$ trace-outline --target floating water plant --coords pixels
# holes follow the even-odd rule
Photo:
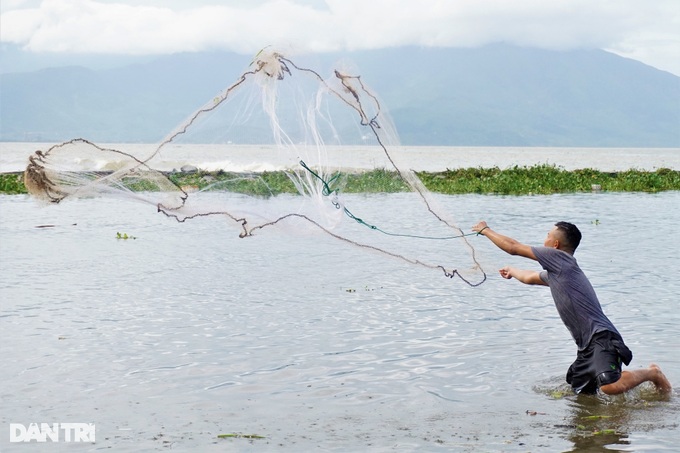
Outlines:
[[[551,392],[550,392],[549,396],[553,399],[561,399],[568,395],[573,394],[573,392],[571,391],[559,390],[555,390]]]
[[[128,240],[129,239],[137,239],[136,237],[128,235],[127,233],[123,233],[117,232],[116,235],[116,239]]]
[[[550,165],[537,165],[532,167],[492,168],[465,168],[435,172],[417,172],[418,176],[429,190],[445,194],[488,193],[517,195],[586,192],[592,192],[592,182],[597,180],[602,192],[657,192],[669,190],[680,190],[680,171],[664,168],[655,171],[631,170],[619,172],[604,172],[592,169],[568,170]],[[195,190],[229,191],[262,196],[269,196],[285,193],[297,193],[297,190],[284,171],[277,171],[257,173],[210,172],[199,170],[195,173],[169,173],[168,178],[179,187],[186,187]],[[347,174],[342,193],[394,193],[408,190],[396,173],[385,169],[374,170]],[[0,173],[0,194],[27,194],[21,173]],[[158,190],[156,186],[135,181],[125,180],[131,190],[146,191]]]
[[[216,437],[222,439],[231,438],[235,438],[256,439],[265,439],[266,437],[255,434],[249,434],[233,433],[230,433],[226,434],[220,434]]]
[[[0,174],[0,193],[11,194],[26,194],[27,192],[26,188],[23,182],[23,173],[6,173],[4,174]]]
[[[597,420],[609,418],[612,418],[612,416],[608,415],[594,415],[590,416],[587,416],[583,417],[583,419],[588,420]]]
[[[618,432],[614,429],[604,429],[596,431],[595,431],[591,434],[596,435],[611,435],[618,434]]]

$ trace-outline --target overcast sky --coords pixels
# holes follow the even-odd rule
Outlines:
[[[27,52],[48,52],[141,55],[223,49],[251,55],[267,45],[291,47],[300,51],[338,51],[410,45],[449,47],[472,47],[497,42],[550,49],[601,48],[639,61],[680,76],[680,0],[183,0],[1,0],[0,5],[0,38],[3,44],[9,43],[18,45]]]

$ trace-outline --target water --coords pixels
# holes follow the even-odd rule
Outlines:
[[[659,398],[648,386],[615,398],[556,396],[567,388],[562,378],[575,355],[575,347],[556,313],[548,290],[503,280],[495,271],[506,263],[535,268],[532,262],[503,254],[482,237],[470,238],[489,277],[478,289],[444,277],[440,272],[407,265],[323,236],[292,235],[271,228],[245,240],[221,218],[202,218],[179,225],[144,205],[117,200],[85,199],[42,208],[26,196],[0,196],[0,352],[4,360],[0,373],[0,451],[36,451],[37,446],[8,443],[8,423],[55,422],[94,422],[97,428],[95,445],[53,444],[40,449],[49,450],[186,451],[674,451],[680,442],[680,406],[677,389],[669,400]],[[675,236],[680,219],[680,191],[655,194],[582,194],[518,197],[465,195],[438,197],[466,229],[480,219],[523,242],[540,244],[554,221],[565,219],[578,223],[585,236],[576,258],[594,284],[604,308],[635,354],[631,369],[658,362],[674,385],[680,385],[679,324],[680,264]],[[381,212],[411,211],[416,201],[410,194],[349,196],[352,206],[369,206]],[[217,439],[218,434],[258,434],[265,439]],[[451,256],[452,265],[469,265],[468,256]],[[116,232],[127,233],[137,239],[116,240]]]
[[[569,170],[585,168],[594,168],[604,171],[621,171],[635,169],[652,171],[661,168],[680,169],[680,148],[579,148],[473,147],[405,147],[396,149],[391,147],[390,152],[397,156],[402,167],[420,171],[442,171],[448,169],[476,167],[488,168],[497,166],[501,168],[547,164],[559,166]],[[154,160],[153,168],[160,171],[169,171],[189,164],[208,171],[257,172],[278,170],[292,167],[297,168],[299,157],[278,152],[274,148],[263,146],[210,145],[171,145]],[[382,149],[376,147],[372,148],[342,147],[328,149],[328,155],[325,160],[330,166],[342,168],[367,169],[378,167],[387,167]],[[24,170],[29,156],[36,150],[46,151],[55,143],[24,143],[0,142],[0,172],[15,172]],[[113,162],[109,159],[93,160],[92,149],[87,149],[84,155],[72,154],[74,161],[74,169],[115,170],[121,162]],[[115,149],[129,153],[141,159],[147,158],[156,150],[157,144],[99,144],[101,146]]]

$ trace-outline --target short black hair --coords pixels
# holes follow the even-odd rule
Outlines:
[[[561,221],[554,224],[560,232],[561,231],[564,237],[564,244],[565,248],[570,249],[572,253],[576,250],[579,245],[582,238],[582,235],[580,231],[574,224],[565,221]]]

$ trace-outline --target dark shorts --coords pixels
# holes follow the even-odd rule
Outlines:
[[[603,331],[595,334],[588,345],[583,351],[579,351],[576,359],[567,372],[566,380],[572,387],[575,393],[596,394],[599,387],[616,382],[620,379],[622,363],[628,364],[632,358],[632,354],[618,334],[610,331]]]

